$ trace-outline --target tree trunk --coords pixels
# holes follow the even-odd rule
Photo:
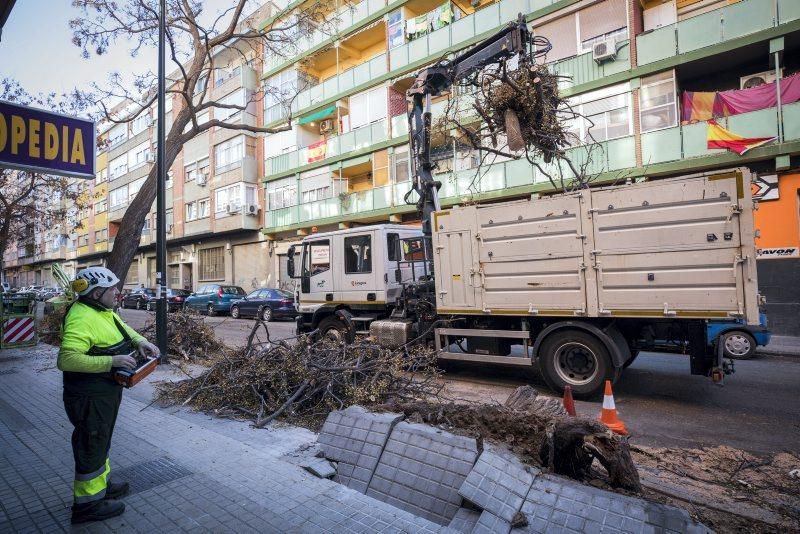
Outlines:
[[[141,234],[145,219],[151,208],[157,194],[157,165],[153,165],[145,181],[136,196],[128,207],[119,226],[118,232],[114,239],[113,247],[106,260],[106,266],[115,273],[123,284],[131,263],[137,252],[141,238]],[[178,140],[187,121],[180,121],[177,117],[166,140],[166,160],[163,167],[169,170],[183,147]],[[183,125],[178,127],[178,123]]]

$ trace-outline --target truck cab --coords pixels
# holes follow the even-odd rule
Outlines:
[[[370,321],[389,316],[402,292],[403,273],[396,273],[402,240],[423,236],[419,226],[384,224],[316,234],[305,237],[299,247],[291,247],[289,253],[289,274],[300,281],[296,286],[295,299],[298,316],[298,334],[319,329],[322,335],[351,342],[356,333],[368,333]],[[299,252],[299,265],[295,260]]]

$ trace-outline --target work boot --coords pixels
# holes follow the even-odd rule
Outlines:
[[[72,512],[71,523],[76,524],[94,521],[101,521],[121,515],[125,509],[125,504],[119,501],[109,500],[102,500],[82,505],[73,505]]]
[[[108,482],[104,499],[107,500],[118,499],[125,496],[129,493],[130,487],[128,482],[119,482],[121,483]]]

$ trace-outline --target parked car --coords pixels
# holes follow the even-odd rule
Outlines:
[[[0,291],[5,292],[9,292],[11,291],[11,287],[9,283],[7,282],[2,282],[0,285]]]
[[[155,297],[155,290],[150,288],[136,288],[124,296],[121,301],[121,307],[124,309],[131,308],[135,308],[140,310],[145,308],[148,300]]]
[[[246,294],[244,290],[238,286],[219,284],[207,284],[200,287],[197,291],[184,299],[183,310],[205,311],[210,317],[222,312],[229,313],[232,301],[240,299]]]
[[[746,325],[739,321],[712,321],[708,323],[707,336],[710,344],[719,339],[723,345],[724,357],[736,359],[750,359],[755,355],[757,346],[765,346],[769,344],[771,333],[767,327],[767,316],[763,312],[759,314],[760,325],[755,327]]]
[[[253,291],[242,299],[236,300],[231,303],[230,313],[232,318],[249,317],[254,317],[269,321],[279,318],[294,318],[298,315],[294,305],[293,295],[286,291],[279,289],[262,288]]]
[[[37,300],[45,302],[50,299],[64,294],[64,290],[60,288],[55,287],[51,288],[45,288],[41,290],[37,293]]]
[[[168,311],[174,311],[180,309],[182,309],[185,298],[189,296],[192,293],[188,290],[168,288],[167,293]],[[154,296],[147,299],[146,306],[147,311],[155,311],[156,307]]]

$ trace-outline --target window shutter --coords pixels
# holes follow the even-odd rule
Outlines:
[[[580,30],[580,40],[584,41],[610,32],[627,26],[626,5],[625,0],[606,0],[582,10],[579,12]]]
[[[577,54],[577,41],[575,15],[569,15],[534,28],[534,33],[545,37],[550,40],[553,49],[548,53],[547,58],[548,62],[554,61],[573,56]]]

